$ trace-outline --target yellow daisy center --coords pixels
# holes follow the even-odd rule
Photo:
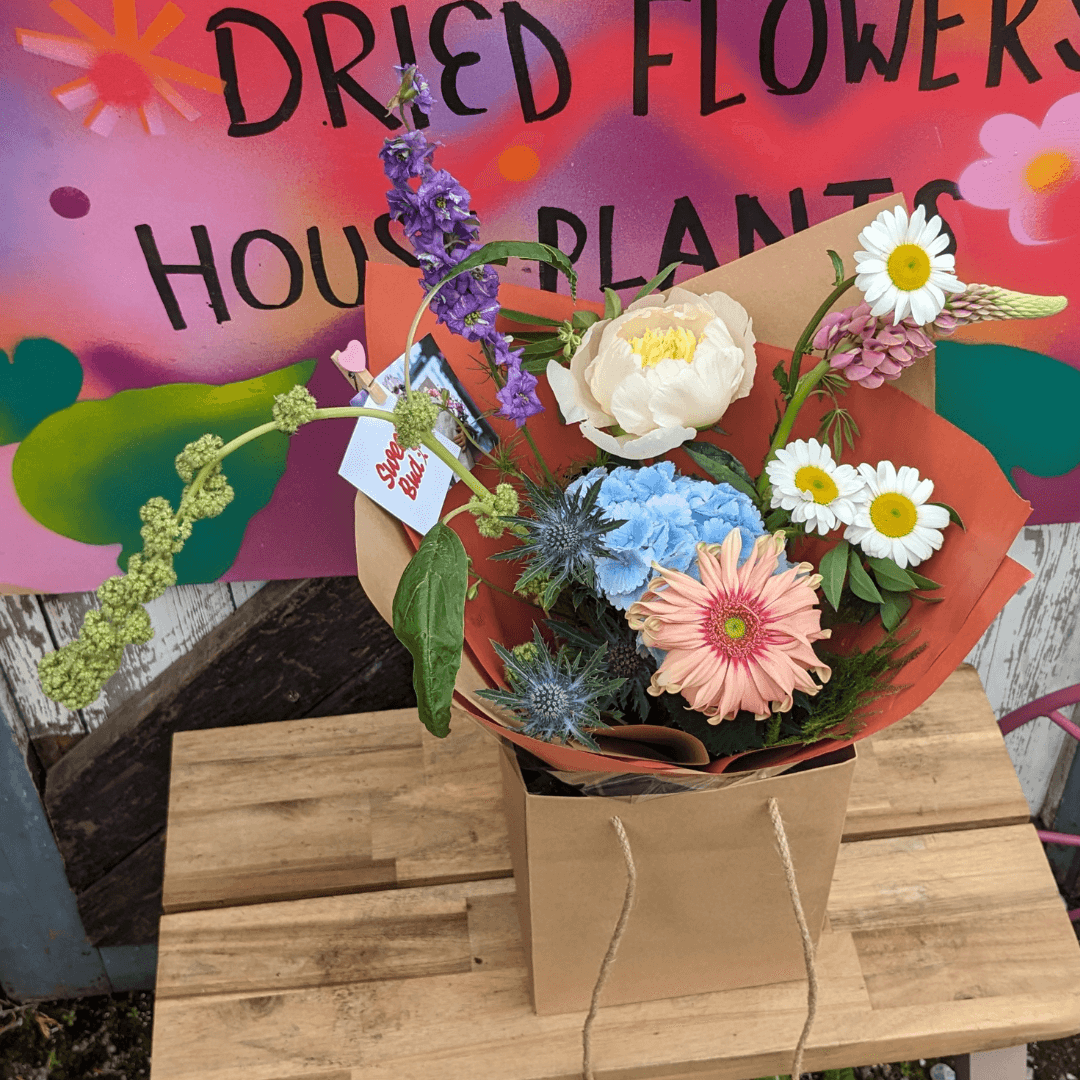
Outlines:
[[[684,327],[669,327],[666,331],[660,332],[647,328],[642,336],[630,340],[631,349],[641,357],[642,368],[655,366],[662,360],[668,358],[684,360],[689,363],[693,360],[697,342],[694,333]]]
[[[745,636],[747,629],[745,621],[741,618],[734,616],[726,619],[723,625],[723,631],[729,638],[737,640]]]
[[[1051,150],[1038,155],[1029,162],[1024,170],[1023,178],[1033,191],[1040,192],[1057,186],[1070,179],[1073,171],[1073,164],[1069,155],[1063,151]]]
[[[896,492],[887,492],[878,496],[872,501],[869,512],[870,519],[877,531],[884,536],[895,538],[906,536],[912,532],[917,522],[917,508],[910,498]]]
[[[925,250],[919,244],[906,243],[897,246],[890,255],[887,264],[887,269],[890,279],[897,288],[907,291],[913,291],[923,287],[929,280],[931,272],[930,258]]]
[[[801,491],[810,493],[817,504],[829,504],[838,497],[839,491],[832,477],[823,469],[817,466],[807,465],[800,468],[795,474],[795,484]]]

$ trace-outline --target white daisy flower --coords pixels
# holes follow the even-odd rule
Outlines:
[[[857,467],[865,485],[863,502],[858,506],[854,522],[845,530],[844,538],[859,545],[868,556],[876,558],[890,558],[901,568],[917,566],[942,546],[943,536],[940,530],[949,524],[949,512],[942,507],[926,504],[934,489],[932,480],[919,478],[918,470],[906,465],[897,470],[890,461],[880,461],[876,469],[865,462]]]
[[[841,523],[850,525],[854,522],[859,500],[864,488],[863,480],[852,466],[835,464],[829,446],[820,444],[816,439],[793,441],[777,451],[776,458],[766,466],[766,472],[772,488],[771,507],[790,511],[793,522],[806,523],[807,532],[817,531],[823,536]]]
[[[871,305],[871,316],[884,316],[892,311],[892,323],[899,323],[909,312],[915,323],[921,326],[932,322],[944,308],[947,292],[961,293],[966,287],[954,276],[954,255],[943,253],[949,242],[948,235],[941,230],[941,218],[936,215],[927,222],[924,207],[919,205],[909,219],[903,206],[884,211],[858,235],[863,248],[854,255],[857,266],[856,285]]]

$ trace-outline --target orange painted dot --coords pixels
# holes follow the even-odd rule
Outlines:
[[[1024,171],[1024,178],[1033,191],[1039,192],[1054,188],[1070,179],[1073,171],[1073,164],[1069,154],[1060,150],[1050,150],[1040,154],[1030,161]]]
[[[536,152],[530,147],[520,145],[507,148],[498,158],[499,171],[505,179],[513,181],[525,181],[531,179],[537,172],[540,166],[540,160]]]

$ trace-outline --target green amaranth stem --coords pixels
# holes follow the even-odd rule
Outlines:
[[[280,430],[275,422],[268,422],[244,433],[225,445],[197,474],[186,497],[181,503],[176,515],[177,522],[181,519],[185,505],[197,495],[211,470],[231,453],[250,442],[274,430]],[[473,492],[483,498],[491,498],[492,494],[457,458],[446,449],[432,433],[425,433],[422,437],[423,444],[452,469],[467,485]],[[393,425],[395,420],[393,413],[381,410],[358,407],[317,408],[311,420],[338,418],[370,417],[384,420]]]

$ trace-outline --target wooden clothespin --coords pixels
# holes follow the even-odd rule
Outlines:
[[[379,406],[387,400],[387,393],[376,383],[367,368],[365,350],[359,341],[351,340],[344,350],[334,352],[330,358],[356,392],[367,391],[372,401]]]

